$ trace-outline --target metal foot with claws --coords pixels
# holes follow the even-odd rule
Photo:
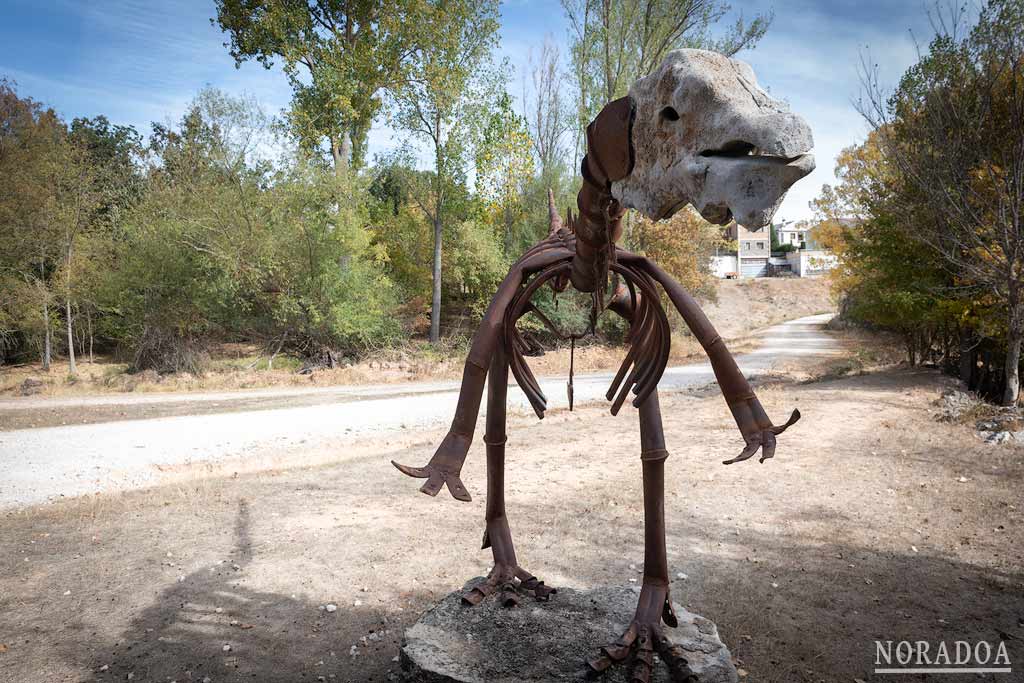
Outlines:
[[[625,632],[616,641],[600,648],[600,654],[588,662],[589,671],[595,676],[617,664],[632,664],[630,681],[634,683],[649,683],[653,676],[656,653],[669,669],[673,683],[696,683],[696,679],[689,667],[683,651],[679,646],[673,644],[665,634],[662,623],[674,628],[678,622],[670,601],[667,588],[645,584],[642,589],[636,615]]]
[[[497,593],[500,604],[506,607],[514,607],[519,605],[521,596],[528,595],[539,601],[546,601],[550,600],[551,595],[557,593],[557,589],[546,586],[543,582],[520,567],[500,564],[494,567],[486,579],[463,594],[462,599],[464,604],[473,606],[477,605],[490,595]]]

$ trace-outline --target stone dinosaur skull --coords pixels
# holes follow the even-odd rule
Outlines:
[[[629,92],[633,113],[631,132],[632,170],[611,184],[612,195],[625,206],[634,208],[655,220],[667,218],[690,203],[711,223],[726,224],[733,218],[744,227],[757,229],[769,223],[789,187],[815,169],[812,134],[806,122],[760,88],[750,65],[709,51],[684,49],[670,52],[657,70],[636,82]]]

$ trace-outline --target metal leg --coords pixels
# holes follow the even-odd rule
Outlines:
[[[643,475],[645,547],[644,574],[641,595],[637,608],[636,619],[643,622],[656,623],[663,619],[669,626],[675,627],[676,621],[668,594],[669,581],[666,542],[666,528],[664,508],[664,467],[668,454],[666,449],[658,394],[656,389],[640,407],[639,414],[641,441],[641,456]]]
[[[664,464],[668,454],[665,445],[658,394],[655,389],[639,407],[641,442],[641,458],[643,471],[645,551],[643,584],[634,617],[629,627],[617,641],[601,648],[601,655],[587,663],[594,672],[602,672],[614,664],[625,662],[631,653],[635,656],[631,680],[646,683],[652,678],[655,650],[669,667],[673,681],[683,682],[690,680],[691,673],[681,649],[672,645],[664,634],[662,624],[674,627],[678,624],[671,603],[669,592],[664,505]]]
[[[463,594],[463,602],[474,606],[496,590],[500,590],[500,601],[507,606],[518,605],[520,592],[528,592],[540,600],[547,600],[556,591],[519,566],[505,510],[504,474],[507,414],[506,405],[509,366],[503,343],[499,342],[493,355],[488,377],[488,395],[485,438],[487,465],[487,497],[485,515],[486,524],[482,547],[491,548],[494,561],[494,566],[487,580]]]
[[[503,345],[500,341],[493,356],[488,378],[488,393],[485,437],[487,473],[486,526],[483,548],[491,547],[496,565],[517,566],[516,557],[505,509],[504,478],[507,414],[507,385],[509,369]]]

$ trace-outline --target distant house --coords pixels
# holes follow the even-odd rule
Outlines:
[[[736,271],[739,277],[747,278],[752,277],[765,277],[768,273],[768,265],[771,248],[771,242],[769,230],[764,228],[757,231],[751,231],[733,222],[726,229],[726,238],[737,242],[738,246]]]
[[[771,232],[767,227],[753,232],[733,222],[725,229],[725,238],[737,242],[738,250],[735,255],[716,255],[712,260],[712,271],[720,278],[750,278],[765,277],[788,273],[801,277],[811,277],[823,274],[835,266],[837,261],[833,254],[816,244],[809,226],[805,223],[784,222],[773,227],[779,245],[793,245],[793,249],[786,253],[771,254]]]

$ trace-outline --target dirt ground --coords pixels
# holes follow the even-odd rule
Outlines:
[[[391,681],[401,630],[439,598],[489,568],[489,551],[480,551],[485,485],[483,447],[478,438],[463,474],[474,502],[424,496],[389,464],[390,459],[423,464],[443,434],[439,432],[404,435],[354,449],[292,454],[273,471],[231,473],[229,467],[182,473],[179,481],[149,490],[73,500],[4,514],[0,526],[0,681],[138,681]],[[934,422],[932,402],[948,382],[933,371],[897,369],[811,383],[779,382],[757,390],[770,414],[780,420],[797,406],[805,417],[781,438],[776,459],[724,467],[718,462],[739,452],[741,441],[720,396],[669,395],[662,398],[669,449],[666,510],[673,597],[688,608],[715,620],[750,682],[769,683],[937,680],[941,677],[874,677],[875,640],[1006,641],[1012,663],[1024,668],[1024,448],[984,445],[967,426]],[[541,422],[522,415],[510,420],[508,509],[522,564],[550,584],[584,587],[625,583],[642,564],[642,508],[638,434],[632,409],[613,419],[602,405],[554,412]],[[1024,680],[1017,673],[988,680]]]
[[[127,364],[99,356],[93,364],[79,358],[77,378],[68,377],[66,362],[58,358],[50,372],[43,372],[38,362],[14,366],[0,366],[0,398],[23,395],[64,396],[101,393],[214,391],[274,387],[396,383],[432,379],[458,379],[462,373],[467,339],[446,339],[439,349],[414,340],[397,349],[382,350],[344,367],[317,370],[309,374],[298,374],[302,360],[280,355],[268,369],[268,357],[260,354],[257,346],[242,344],[224,344],[212,349],[208,370],[200,376],[184,373],[163,376],[151,371],[127,374]],[[806,278],[764,278],[751,280],[723,280],[718,283],[717,301],[705,304],[705,311],[736,354],[755,345],[754,331],[783,321],[833,310],[827,280]],[[585,343],[576,350],[575,367],[578,372],[616,369],[623,356],[622,347]],[[557,348],[530,362],[537,374],[565,373],[569,365],[568,348]],[[680,332],[673,335],[672,362],[679,364],[704,355],[694,340],[682,333],[681,322],[675,321]]]

